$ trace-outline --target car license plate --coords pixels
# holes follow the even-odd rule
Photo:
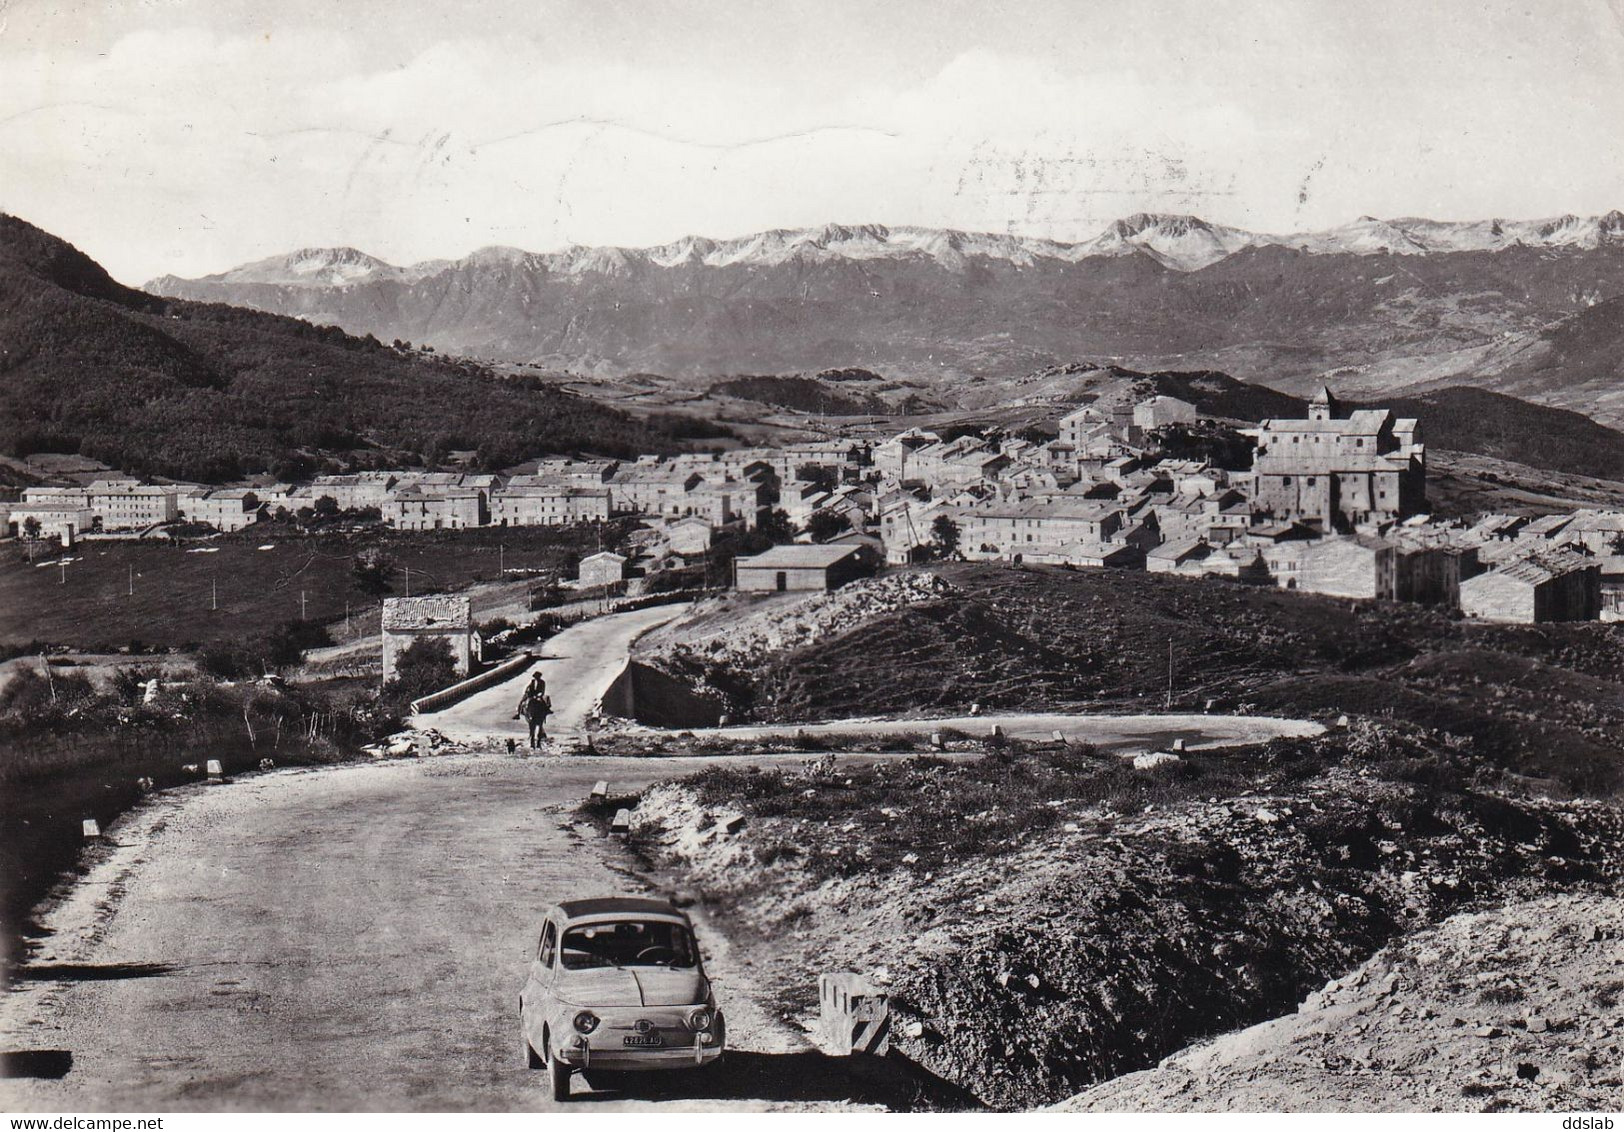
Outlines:
[[[659,1034],[633,1035],[624,1036],[623,1040],[624,1046],[639,1047],[658,1047],[664,1043]]]

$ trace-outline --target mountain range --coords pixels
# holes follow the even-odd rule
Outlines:
[[[1363,397],[1472,385],[1624,423],[1624,311],[1612,299],[1624,297],[1624,212],[1597,216],[1467,222],[1364,218],[1328,232],[1266,236],[1185,216],[1136,214],[1082,243],[927,228],[860,225],[770,231],[724,241],[695,237],[652,248],[574,247],[549,254],[488,247],[460,259],[395,266],[351,248],[307,249],[192,281],[166,276],[146,285],[154,294],[244,306],[487,359],[603,378],[643,372],[690,379],[866,367],[942,405],[997,399],[1002,383],[1084,357],[1148,370],[1219,369],[1296,394],[1325,383]]]
[[[1589,249],[1624,245],[1624,213],[1616,210],[1594,217],[1567,215],[1539,220],[1447,222],[1416,218],[1382,220],[1367,216],[1333,229],[1286,235],[1258,233],[1208,222],[1196,216],[1140,213],[1115,221],[1090,240],[1070,243],[1035,237],[910,226],[828,224],[818,228],[776,229],[730,239],[689,236],[668,244],[645,248],[573,246],[548,254],[501,246],[482,248],[459,260],[429,260],[400,268],[352,248],[309,248],[249,263],[196,281],[163,275],[145,287],[160,293],[191,284],[261,284],[300,287],[342,287],[370,281],[412,282],[468,266],[521,268],[565,275],[625,273],[639,268],[775,266],[794,261],[873,260],[923,257],[952,270],[965,270],[975,257],[1028,266],[1045,259],[1068,263],[1103,257],[1143,254],[1174,270],[1195,271],[1248,247],[1278,246],[1318,254],[1429,254],[1441,252],[1498,251],[1513,247]]]

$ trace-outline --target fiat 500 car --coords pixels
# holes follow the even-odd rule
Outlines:
[[[724,1052],[725,1029],[686,914],[668,902],[641,898],[614,897],[560,902],[544,919],[519,1005],[527,1062],[532,1069],[547,1068],[554,1099],[567,1101],[573,1072],[614,1072],[695,1068],[715,1062]]]

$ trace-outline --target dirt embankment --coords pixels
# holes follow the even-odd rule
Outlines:
[[[1617,1108],[1624,1042],[1620,1003],[1624,992],[1624,899],[1560,895],[1457,916],[1380,952],[1358,969],[1306,997],[1297,1012],[1175,1055],[1151,1070],[1108,1081],[1057,1106],[1067,1111],[1609,1111]]]
[[[1455,912],[1536,892],[1613,890],[1620,814],[1601,805],[1542,803],[1424,785],[1409,751],[1347,751],[1340,739],[1276,742],[1255,755],[1220,753],[1145,769],[1085,751],[1032,749],[968,764],[916,759],[862,770],[811,764],[799,775],[716,771],[648,791],[634,812],[633,842],[651,861],[679,872],[727,921],[736,939],[771,942],[756,951],[791,1015],[812,1014],[812,979],[819,970],[855,969],[891,986],[898,1046],[916,1061],[998,1107],[1025,1107],[1059,1101],[1094,1083],[1145,1068],[1190,1043],[1279,1015],[1389,942]]]

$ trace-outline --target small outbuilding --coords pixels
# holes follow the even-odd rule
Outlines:
[[[849,582],[874,573],[877,556],[870,546],[860,543],[825,544],[776,546],[756,556],[735,559],[735,583],[738,590],[746,592],[803,592],[832,591]]]
[[[467,675],[478,656],[478,646],[469,597],[465,595],[432,595],[416,597],[386,598],[383,603],[382,620],[382,663],[384,684],[393,679],[399,655],[415,642],[424,639],[443,639],[448,643],[457,675]]]
[[[628,558],[612,551],[604,551],[583,558],[580,562],[578,572],[579,583],[583,587],[594,587],[619,583],[625,580]]]

